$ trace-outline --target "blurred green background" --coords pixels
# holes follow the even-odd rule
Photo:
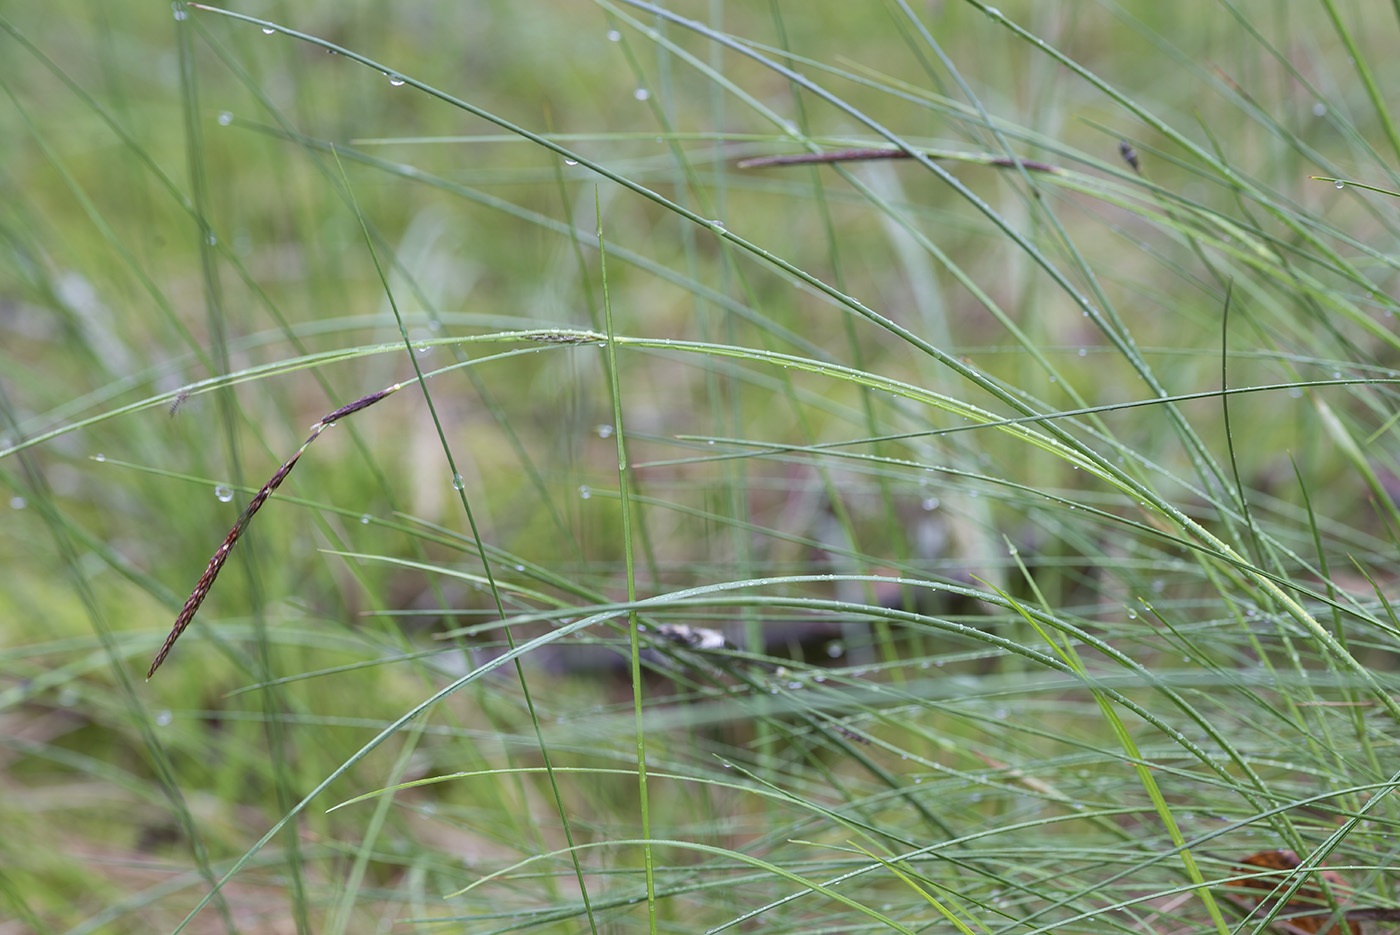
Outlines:
[[[156,2],[12,4],[0,10],[0,533],[0,868],[9,932],[721,931],[1255,931],[1271,914],[1227,886],[1245,854],[1275,847],[1350,870],[1346,890],[1315,893],[1313,911],[1393,906],[1394,656],[1396,215],[1400,142],[1388,110],[1400,9],[1381,3],[670,3],[353,3],[247,3],[225,12]],[[325,433],[255,519],[192,626],[154,680],[141,678],[207,560],[250,499],[326,412],[400,381],[405,388]],[[746,157],[906,145],[947,157],[742,168]],[[331,812],[330,806],[398,782],[444,779]],[[501,655],[534,638],[518,672]],[[628,588],[653,602],[628,619]]]

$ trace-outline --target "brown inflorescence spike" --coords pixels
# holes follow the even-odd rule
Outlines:
[[[240,515],[234,526],[216,551],[176,619],[174,626],[150,667],[147,674],[148,681],[163,662],[177,640],[187,627],[207,595],[234,545],[255,514],[290,472],[301,455],[326,425],[319,422],[315,431],[290,459],[282,465],[259,491]]]
[[[892,148],[857,148],[842,150],[747,158],[737,162],[737,168],[744,169],[811,164],[828,164],[855,161],[914,158],[910,151]],[[1058,167],[1044,162],[998,156],[978,156],[970,158],[972,162],[1004,168],[1012,168],[1019,166],[1027,170],[1053,173],[1061,171]],[[931,156],[928,158],[947,158],[939,156]]]
[[[180,636],[188,626],[208,594],[233,547],[256,513],[288,475],[300,457],[323,430],[340,419],[376,403],[401,388],[402,384],[397,383],[378,392],[370,394],[331,412],[312,426],[311,434],[302,445],[271,477],[251,500],[214,554],[176,619],[174,626],[148,670],[147,679],[151,678],[164,661]]]

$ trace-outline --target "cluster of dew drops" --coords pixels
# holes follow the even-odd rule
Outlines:
[[[175,0],[171,5],[174,18],[179,22],[188,19],[188,13],[182,0]],[[400,75],[389,72],[384,72],[391,86],[400,87],[406,83],[406,79]],[[651,93],[647,88],[639,87],[633,91],[633,97],[638,101],[646,101],[650,99]],[[609,42],[620,42],[622,37],[618,30],[610,30],[605,34]],[[219,122],[223,125],[228,125],[232,120],[232,114],[225,112],[219,116]],[[279,31],[274,27],[264,25],[260,30],[266,35],[274,35]],[[326,49],[333,54],[335,50]],[[570,161],[571,166],[577,162]]]

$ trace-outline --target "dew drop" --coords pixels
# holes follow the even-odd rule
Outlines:
[[[721,233],[727,231],[724,224],[720,219],[715,219],[708,222],[711,229]]]
[[[216,245],[218,241],[216,236],[213,232],[209,232],[206,236],[205,240],[207,244],[211,246]]]
[[[463,477],[460,473],[454,473],[451,480],[452,488],[458,490],[462,490],[465,485]]]
[[[272,35],[276,32],[275,28],[269,27],[263,27],[262,32],[266,35]]]
[[[638,88],[633,93],[634,98],[639,101],[645,101],[649,99],[650,95],[649,90],[642,88]]]
[[[1087,348],[1078,348],[1078,357],[1087,357]]]
[[[233,493],[232,489],[225,485],[217,485],[215,488],[215,497],[221,502],[230,502],[233,498]]]
[[[171,5],[173,17],[177,21],[183,21],[187,19],[188,13],[184,8],[182,3],[173,1]]]
[[[939,498],[933,496],[924,498],[921,502],[921,508],[925,511],[932,511],[938,508],[940,504]]]
[[[609,30],[606,34],[607,41],[618,42],[622,39],[621,34],[618,30]]]
[[[606,439],[612,436],[614,432],[613,426],[606,424],[599,424],[595,429],[598,436],[603,439]]]
[[[1000,21],[1003,17],[1003,15],[999,9],[995,7],[987,7],[985,11],[988,18],[994,21]]]
[[[526,566],[518,563],[514,565],[514,570],[518,572],[524,572]]]
[[[564,164],[571,167],[579,164],[577,160],[566,158],[564,160]]]
[[[586,500],[591,498],[591,488],[586,485],[579,485],[578,491],[580,498]]]
[[[172,723],[173,719],[172,711],[167,710],[162,710],[155,716],[155,723],[159,726],[167,726]]]
[[[1338,180],[1334,182],[1334,187],[1339,190],[1344,189],[1345,184],[1342,180]]]
[[[1315,117],[1322,117],[1326,115],[1327,109],[1323,103],[1317,101],[1312,108],[1312,112]]]
[[[94,460],[98,462],[105,462],[106,460],[105,454],[99,453],[94,456]]]
[[[422,355],[426,354],[431,348],[427,345],[420,345],[414,349],[418,355]]]
[[[224,126],[229,126],[232,122],[235,116],[229,111],[222,111],[217,118],[219,125]]]
[[[389,82],[391,86],[398,87],[405,85],[405,79],[397,75],[389,75]]]
[[[10,498],[9,503],[10,507],[15,510],[21,510],[26,508],[27,502],[25,498],[16,494]]]
[[[838,658],[844,654],[845,650],[844,644],[838,640],[832,640],[825,646],[826,653],[829,658]]]
[[[371,516],[368,514],[363,514],[360,518],[360,523],[368,525],[371,521]]]

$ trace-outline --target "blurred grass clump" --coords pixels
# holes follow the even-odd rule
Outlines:
[[[1384,925],[1395,908],[1396,593],[1397,133],[1384,91],[1399,80],[1397,11],[1383,4],[828,4],[258,3],[234,7],[64,1],[0,13],[0,485],[1,879],[11,931],[699,931],[1224,932]],[[198,617],[153,681],[139,677],[238,511],[326,413],[394,383],[404,388],[325,433],[251,524]],[[855,149],[903,156],[744,167],[744,160]],[[1252,852],[1292,852],[1262,879],[1288,899],[1239,886]]]

